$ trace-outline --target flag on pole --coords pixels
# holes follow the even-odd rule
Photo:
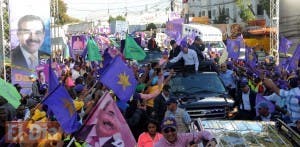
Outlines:
[[[88,54],[87,60],[92,61],[101,61],[102,59],[101,54],[100,56],[99,48],[97,44],[94,40],[95,39],[89,38],[87,44],[87,56]]]
[[[252,68],[255,68],[257,60],[256,56],[253,49],[248,47],[246,49],[245,56],[246,64]]]
[[[52,68],[52,66],[49,66],[49,82],[48,80],[49,84],[49,92],[50,92],[54,91],[59,84],[59,82],[57,77]]]
[[[100,78],[100,81],[106,86],[113,90],[120,100],[127,102],[134,93],[136,88],[137,82],[135,78],[134,74],[131,68],[127,66],[121,58],[120,56],[116,56],[111,63],[107,68]]]
[[[125,58],[130,59],[140,60],[144,60],[145,56],[146,58],[146,53],[144,51],[136,42],[133,38],[128,35],[126,35],[125,45],[124,52],[123,51]]]
[[[269,111],[269,113],[271,113],[275,111],[275,106],[272,102],[268,100],[263,96],[261,94],[257,94],[256,97],[255,105],[256,107],[256,114],[258,117],[258,108],[259,108],[258,106],[262,103],[263,103],[267,104]]]
[[[17,108],[20,104],[21,95],[19,93],[16,89],[12,84],[8,83],[4,80],[0,78],[0,96],[1,96],[7,100],[9,104],[10,103],[14,108]]]
[[[45,105],[47,105],[50,110],[52,111],[63,130],[67,133],[72,133],[78,130],[80,126],[80,124],[77,118],[78,118],[78,115],[74,106],[73,101],[71,97],[63,85],[59,85],[53,92],[48,95],[42,103]]]
[[[100,147],[101,146],[120,146],[131,147],[136,146],[136,142],[125,119],[111,96],[107,91],[99,100],[87,118],[87,120],[83,128],[79,132],[77,136],[80,140],[84,140],[90,146]]]
[[[288,68],[289,71],[297,70],[299,65],[297,64],[299,64],[300,54],[300,43],[295,50],[293,54],[293,55],[289,61]]]
[[[292,43],[293,42],[289,40],[283,36],[280,37],[279,48],[279,52],[283,53],[287,53],[289,48],[291,47]]]
[[[237,60],[240,54],[240,47],[241,49],[244,45],[243,44],[243,38],[238,38],[236,39],[227,39],[227,43],[228,57],[234,59],[232,60]]]

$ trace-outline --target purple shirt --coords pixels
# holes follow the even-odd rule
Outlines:
[[[213,136],[210,132],[206,131],[199,131],[201,132],[185,133],[178,133],[177,136],[177,141],[175,143],[171,143],[167,141],[164,137],[159,140],[155,145],[155,147],[181,147],[188,146],[191,141],[194,141],[196,143],[200,142],[202,139],[209,140],[213,139],[214,138]]]

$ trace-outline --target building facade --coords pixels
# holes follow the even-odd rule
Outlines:
[[[201,17],[205,16],[209,18],[211,21],[211,23],[214,23],[218,18],[221,13],[222,13],[223,9],[225,10],[226,19],[226,23],[228,24],[235,23],[240,23],[243,21],[240,17],[240,9],[237,5],[235,1],[236,0],[190,0],[188,1],[189,7],[189,16],[192,17]],[[256,19],[266,19],[268,25],[269,19],[259,2],[259,0],[245,0],[245,6],[250,8]],[[247,5],[247,1],[250,3]]]

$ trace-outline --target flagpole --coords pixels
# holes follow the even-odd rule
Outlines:
[[[96,105],[94,105],[92,109],[89,113],[91,115],[88,115],[88,116],[85,120],[80,128],[81,129],[77,129],[79,130],[73,133],[73,135],[77,137],[78,137],[77,134],[78,136],[77,132],[81,132],[81,131],[84,127],[87,121],[88,123],[89,120],[92,116],[95,111],[98,107],[95,107],[98,103],[100,99],[104,97],[106,97],[107,93],[108,94],[110,93],[108,91],[104,93],[101,97],[101,98],[100,97],[97,102]]]
[[[41,102],[40,102],[31,110],[29,111],[32,112],[33,112],[33,113],[30,113],[30,115],[32,115],[34,112],[42,103],[51,95],[59,88],[61,84],[57,85],[57,86],[53,91],[48,94],[45,95]],[[31,119],[32,116],[29,118]]]

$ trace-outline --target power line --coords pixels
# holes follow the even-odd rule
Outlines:
[[[112,10],[116,10],[125,9],[125,8],[123,5],[122,7],[114,8],[109,8],[110,7],[106,8],[103,8],[95,10],[86,9],[82,9],[78,8],[68,7],[68,9],[79,11],[95,12],[100,11],[106,11],[108,8],[110,11]],[[132,6],[126,6],[127,10],[129,8],[133,8],[142,7],[148,5],[148,6],[151,5],[155,5],[153,6],[166,3],[170,3],[167,1],[164,2],[160,2],[149,4],[144,4]]]

